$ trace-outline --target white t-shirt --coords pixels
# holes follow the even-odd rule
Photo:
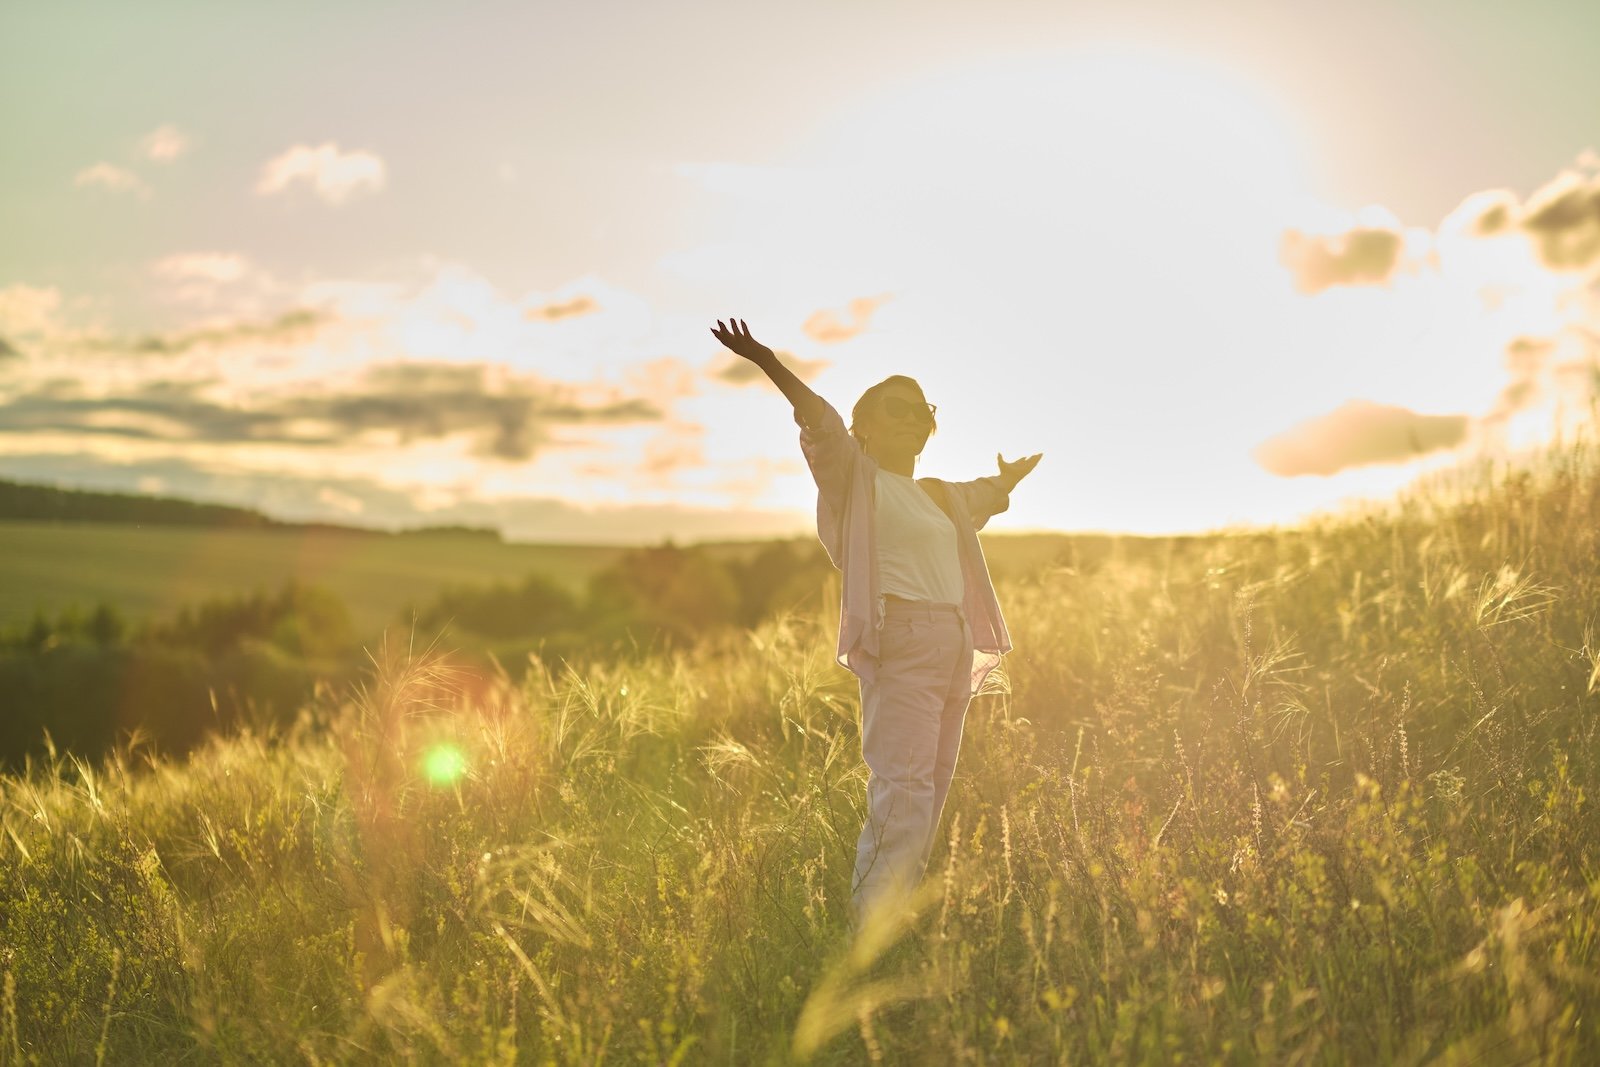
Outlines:
[[[914,600],[961,604],[964,595],[955,525],[913,478],[884,471],[880,466],[876,473],[875,535],[880,594],[890,594]]]

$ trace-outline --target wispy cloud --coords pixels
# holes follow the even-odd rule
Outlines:
[[[1506,366],[1510,379],[1497,400],[1494,408],[1488,415],[1488,419],[1504,419],[1530,406],[1537,397],[1539,377],[1546,368],[1557,348],[1555,339],[1536,337],[1518,337],[1506,346]]]
[[[190,146],[190,137],[174,125],[165,124],[158,127],[143,138],[140,143],[141,154],[148,160],[159,163],[171,162],[185,154]]]
[[[315,147],[302,144],[291,147],[264,165],[255,192],[264,196],[280,194],[300,182],[308,184],[320,198],[331,204],[341,204],[356,194],[381,190],[386,185],[386,165],[378,155],[365,151],[341,152],[336,143],[328,142]]]
[[[602,404],[583,404],[569,390],[543,383],[493,380],[486,367],[402,364],[374,367],[352,389],[281,396],[254,402],[236,395],[231,401],[211,395],[210,382],[158,379],[122,392],[93,391],[70,381],[55,380],[11,400],[0,411],[0,434],[75,434],[215,445],[250,443],[325,448],[389,442],[401,448],[419,441],[462,435],[472,440],[475,454],[507,461],[526,461],[547,439],[552,424],[659,421],[662,412],[641,400],[621,398]]]
[[[825,343],[835,343],[853,338],[866,329],[874,312],[891,298],[886,295],[875,297],[861,297],[850,300],[847,311],[848,322],[841,322],[832,310],[822,309],[811,315],[802,325],[804,332],[815,340]]]
[[[736,355],[724,353],[713,360],[707,372],[711,377],[730,384],[744,386],[767,380],[765,374],[752,362]],[[785,351],[777,353],[785,366],[803,381],[810,381],[832,364],[825,360],[807,360]]]
[[[150,189],[138,175],[128,169],[103,161],[82,169],[74,176],[73,183],[76,188],[100,189],[113,194],[128,194],[144,198],[150,196]]]
[[[524,314],[531,321],[555,321],[596,312],[600,309],[598,302],[587,296],[579,296],[567,301],[547,304],[527,310]]]
[[[246,255],[229,252],[186,252],[169,255],[155,261],[149,266],[153,275],[172,286],[172,295],[181,301],[200,304],[214,303],[226,291],[246,281],[262,279],[260,274]]]
[[[1331,475],[1345,469],[1376,464],[1404,463],[1435,451],[1455,447],[1465,441],[1471,421],[1466,415],[1426,416],[1401,407],[1382,405],[1355,399],[1325,415],[1313,418],[1265,441],[1254,452],[1254,458],[1269,472],[1282,476]]]
[[[0,331],[11,336],[32,336],[47,333],[55,326],[56,316],[61,304],[61,294],[58,288],[16,284],[0,289]]]
[[[334,322],[336,316],[323,309],[295,308],[265,320],[239,319],[163,333],[147,333],[132,338],[120,337],[101,338],[94,343],[94,347],[104,350],[137,354],[177,354],[200,348],[220,350],[252,342],[269,342],[280,345],[297,345],[312,341],[318,330]]]
[[[246,256],[235,253],[194,252],[170,255],[155,262],[151,268],[160,276],[180,280],[201,280],[224,284],[241,279],[250,269],[250,263]]]

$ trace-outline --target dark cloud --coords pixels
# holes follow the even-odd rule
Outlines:
[[[70,382],[50,390],[39,390],[13,399],[0,409],[0,434],[62,433],[142,439],[217,442],[234,441],[282,441],[291,440],[280,432],[281,418],[272,414],[225,407],[175,391],[170,395],[147,395],[144,390],[126,396],[86,398]],[[295,438],[299,443],[322,444],[329,442]]]
[[[360,434],[388,431],[406,443],[464,433],[478,437],[480,454],[517,461],[529,459],[555,424],[657,421],[664,413],[637,397],[596,404],[580,403],[563,387],[490,384],[484,366],[405,364],[373,368],[359,392],[327,395],[310,394],[251,407],[220,404],[203,396],[207,383],[198,381],[161,381],[115,396],[86,396],[76,382],[57,380],[0,406],[0,433],[18,434],[56,432],[217,444],[252,442],[328,447],[349,443]]]
[[[550,304],[537,308],[527,310],[524,315],[528,320],[539,321],[553,321],[593,313],[600,310],[599,303],[590,297],[582,296],[563,303]]]
[[[1519,231],[1529,239],[1542,265],[1554,271],[1583,271],[1600,264],[1600,162],[1585,159],[1574,169],[1567,169],[1531,195],[1524,204],[1510,190],[1493,190],[1472,194],[1445,222],[1456,226],[1472,237],[1494,237]]]
[[[1525,205],[1521,215],[1521,227],[1530,235],[1544,265],[1557,270],[1583,270],[1600,261],[1600,173],[1588,176],[1568,171],[1534,194]]]
[[[462,432],[484,433],[483,453],[506,460],[525,460],[547,439],[546,426],[556,423],[638,422],[659,420],[664,413],[647,402],[633,397],[599,405],[581,405],[563,391],[534,392],[526,387],[507,387],[497,392],[488,387],[484,366],[467,366],[403,364],[376,369],[362,394],[328,398],[308,398],[291,404],[292,418],[313,418],[336,426],[344,434],[371,431],[399,431],[403,440],[435,438]]]
[[[1360,228],[1330,236],[1312,236],[1290,228],[1284,233],[1280,247],[1280,261],[1290,270],[1299,291],[1314,294],[1336,285],[1366,285],[1387,283],[1399,264],[1403,241],[1402,235],[1394,230],[1377,228]]]
[[[165,334],[148,334],[129,340],[124,339],[101,342],[99,347],[114,349],[128,349],[143,354],[177,354],[199,347],[219,348],[244,342],[257,341],[285,344],[302,343],[310,339],[324,326],[334,321],[334,316],[326,312],[309,309],[294,309],[265,322],[243,321],[217,326]]]
[[[851,300],[848,306],[849,324],[841,323],[832,311],[826,309],[817,311],[804,322],[802,328],[812,339],[825,343],[834,343],[855,337],[866,328],[873,313],[891,298],[887,296],[875,297],[862,297]]]
[[[20,351],[7,341],[4,337],[0,337],[0,360],[15,358],[20,358],[21,355]]]
[[[1328,414],[1308,420],[1262,443],[1251,453],[1258,464],[1271,473],[1283,476],[1314,474],[1329,475],[1351,467],[1405,462],[1427,453],[1456,446],[1465,439],[1470,420],[1465,416],[1424,416],[1404,408],[1355,399]]]
[[[713,362],[708,371],[712,377],[734,385],[746,385],[767,380],[765,374],[752,362],[736,355],[726,353]],[[802,381],[810,381],[831,363],[825,360],[805,360],[786,352],[778,352],[779,359]]]
[[[1515,220],[1517,205],[1514,195],[1508,192],[1496,192],[1477,195],[1483,204],[1470,218],[1467,229],[1472,236],[1488,237],[1503,233],[1510,229]]]

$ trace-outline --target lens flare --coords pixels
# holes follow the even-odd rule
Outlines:
[[[466,758],[464,753],[458,746],[448,743],[440,743],[429,748],[424,757],[423,770],[425,776],[431,784],[438,786],[452,785],[466,772]]]

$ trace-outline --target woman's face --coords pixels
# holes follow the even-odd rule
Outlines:
[[[896,382],[879,393],[866,411],[860,433],[872,450],[917,455],[923,450],[933,425],[927,404],[916,389]]]

